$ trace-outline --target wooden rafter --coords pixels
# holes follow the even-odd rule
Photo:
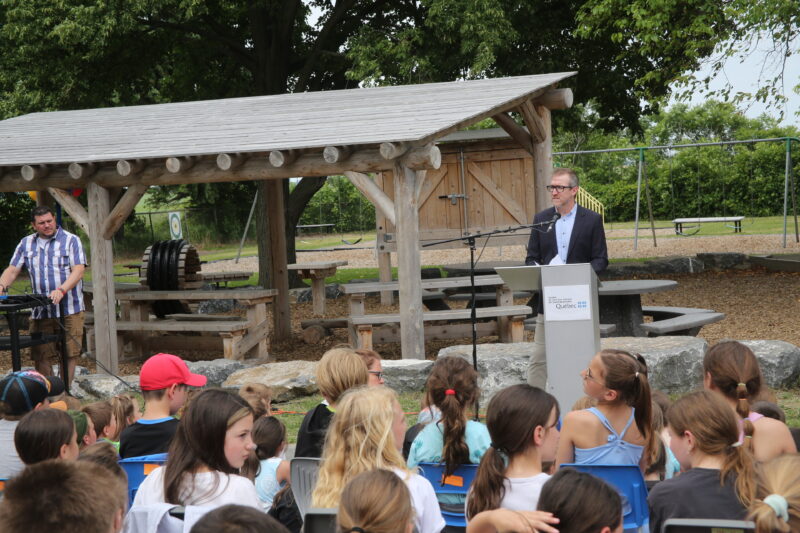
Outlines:
[[[103,238],[107,239],[111,239],[114,235],[117,232],[148,188],[146,185],[138,184],[130,186],[113,208],[104,222],[102,232]]]
[[[343,173],[351,182],[356,187],[367,197],[386,219],[393,225],[395,224],[395,207],[394,203],[374,182],[370,177],[365,174],[357,172],[347,171]]]
[[[87,234],[89,230],[89,216],[86,210],[71,193],[63,189],[49,188],[47,190],[51,196],[55,199],[70,216]]]
[[[518,109],[524,120],[534,144],[538,144],[543,142],[547,138],[548,132],[545,127],[544,123],[538,111],[529,99],[528,101],[522,103]]]
[[[528,132],[517,124],[507,113],[500,113],[492,117],[499,126],[504,130],[524,149],[530,153],[533,153],[533,140]]]

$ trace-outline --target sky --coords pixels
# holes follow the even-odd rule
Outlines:
[[[718,76],[711,83],[712,89],[722,89],[727,81],[733,86],[732,95],[737,91],[754,93],[759,87],[759,74],[765,66],[762,78],[767,79],[774,77],[774,64],[770,63],[766,53],[762,50],[756,49],[743,61],[737,57],[730,58]],[[800,52],[789,57],[785,64],[783,94],[787,99],[781,124],[800,126],[800,96],[794,91],[794,87],[800,83]],[[778,117],[779,110],[774,107],[768,108],[766,104],[759,102],[743,102],[738,105],[748,117],[755,118],[765,112],[771,116]],[[701,94],[697,94],[688,102],[692,105],[701,104],[707,97]],[[699,79],[707,76],[711,69],[706,68],[695,73]]]

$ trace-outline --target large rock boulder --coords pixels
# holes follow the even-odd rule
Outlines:
[[[664,336],[651,338],[639,337],[613,337],[601,339],[601,347],[619,349],[641,354],[646,359],[651,387],[667,393],[682,393],[690,391],[698,387],[702,382],[702,360],[708,346],[705,340],[697,337],[683,336]]]
[[[783,388],[796,386],[800,377],[800,348],[787,342],[776,340],[746,340],[741,342],[750,348],[756,355],[766,383],[773,388]]]
[[[481,391],[480,401],[484,406],[496,392],[512,385],[526,382],[526,371],[529,357],[533,350],[533,343],[512,343],[508,344],[478,344],[477,349],[479,384]],[[437,357],[456,356],[461,357],[472,363],[472,345],[457,345],[444,348],[439,351]]]
[[[407,359],[405,360],[383,360],[382,363],[385,384],[399,393],[416,392],[424,390],[426,380],[430,372],[433,362],[427,360]]]
[[[119,378],[105,374],[91,374],[89,375],[78,375],[73,379],[70,390],[70,393],[77,398],[83,400],[103,400],[121,394],[139,392],[139,375],[127,376],[123,376]]]
[[[197,361],[195,362],[187,361],[187,365],[191,372],[206,376],[208,380],[207,386],[212,387],[219,387],[233,373],[245,367],[243,362],[235,360],[221,358],[209,361]]]
[[[269,363],[239,370],[230,375],[221,386],[233,390],[237,390],[246,383],[261,383],[271,388],[273,395],[273,400],[277,402],[284,402],[300,397],[315,394],[318,390],[315,379],[316,362],[308,361],[288,361],[290,362]]]

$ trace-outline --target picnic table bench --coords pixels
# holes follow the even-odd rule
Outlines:
[[[325,278],[334,276],[338,267],[347,265],[347,261],[343,260],[338,261],[318,262],[296,263],[287,265],[288,270],[296,271],[302,279],[311,279],[313,310],[314,314],[319,315],[324,315],[325,311],[326,298],[325,285]]]
[[[741,233],[742,230],[741,225],[742,220],[746,217],[743,216],[731,216],[727,217],[705,217],[683,218],[677,218],[672,221],[675,227],[675,233],[679,235],[687,235],[683,232],[684,224],[691,224],[698,225],[705,223],[713,223],[717,222],[730,223],[734,224],[733,228],[735,233]]]
[[[399,290],[399,281],[385,282],[349,283],[341,287],[344,293],[348,295],[350,314],[348,320],[348,328],[351,341],[361,347],[371,347],[374,342],[392,342],[399,339],[400,314],[382,314],[366,315],[364,303],[367,294]],[[478,308],[475,315],[480,319],[498,319],[480,323],[476,325],[479,336],[498,334],[502,342],[522,342],[524,334],[524,320],[532,311],[530,307],[522,305],[513,305],[513,292],[497,274],[488,276],[475,276],[475,287],[496,287],[495,301],[497,306]],[[425,339],[450,339],[471,336],[471,324],[430,324],[434,322],[464,320],[470,320],[471,308],[438,310],[423,312],[423,322],[427,324],[425,328]],[[469,287],[471,282],[469,276],[426,279],[421,280],[422,289],[438,295],[439,291]]]
[[[650,306],[642,306],[642,315],[652,317],[654,321],[642,323],[640,327],[648,336],[658,336],[670,334],[677,335],[696,336],[703,326],[723,320],[725,317],[725,313],[719,313],[709,309],[676,307]]]
[[[278,292],[273,289],[262,289],[250,290],[240,289],[236,290],[183,290],[165,291],[135,290],[116,294],[116,298],[120,303],[120,318],[117,322],[117,330],[124,334],[118,336],[121,354],[124,343],[130,343],[134,356],[143,357],[147,352],[180,349],[197,350],[222,349],[225,359],[243,359],[247,357],[268,358],[267,338],[270,330],[266,307]],[[154,302],[172,300],[191,302],[234,299],[246,308],[246,316],[206,315],[186,313],[171,314],[160,320],[150,315],[150,308]]]

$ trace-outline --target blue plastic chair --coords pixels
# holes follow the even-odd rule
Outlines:
[[[562,468],[569,467],[598,477],[617,489],[622,499],[623,511],[623,530],[649,530],[649,509],[647,501],[647,488],[642,474],[638,465],[610,465],[588,464],[561,464]]]
[[[139,487],[146,477],[156,468],[163,465],[167,459],[167,453],[161,453],[123,459],[119,460],[119,464],[125,472],[128,479],[129,501],[129,505],[131,505],[137,492]]]
[[[466,499],[467,493],[475,477],[478,465],[468,464],[461,465],[448,477],[444,478],[445,464],[425,463],[419,463],[419,474],[426,478],[432,485],[437,496],[442,495],[461,495]],[[442,514],[447,526],[466,528],[466,516],[463,507],[458,511],[442,508],[440,504]]]

